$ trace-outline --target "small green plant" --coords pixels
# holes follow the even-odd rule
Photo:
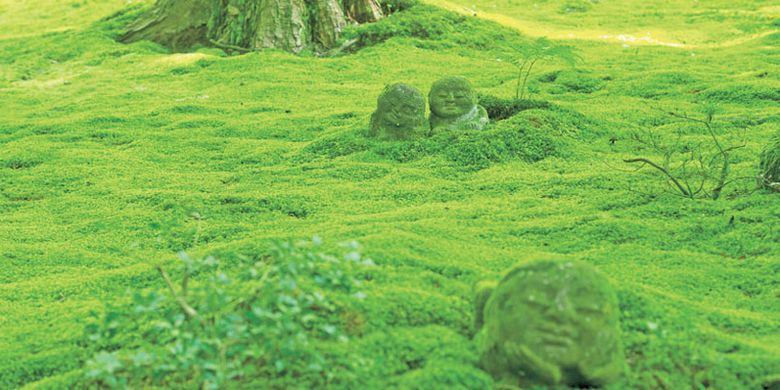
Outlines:
[[[690,199],[703,198],[719,199],[725,187],[737,180],[746,179],[754,179],[743,177],[732,179],[730,169],[732,161],[732,152],[745,146],[744,142],[738,145],[727,146],[723,144],[716,132],[716,125],[714,121],[714,116],[717,106],[708,106],[704,108],[704,119],[695,118],[682,113],[671,111],[664,112],[669,116],[683,121],[700,125],[705,131],[708,142],[695,144],[682,142],[682,134],[678,134],[676,140],[670,143],[666,142],[663,137],[655,133],[648,132],[632,134],[632,141],[662,156],[662,160],[658,162],[646,157],[636,157],[624,159],[624,163],[635,164],[641,164],[637,171],[647,166],[651,167],[669,183],[674,193]]]
[[[512,62],[518,69],[516,84],[515,99],[524,99],[526,95],[526,88],[529,77],[535,65],[540,61],[545,61],[555,59],[562,61],[573,67],[581,58],[576,52],[575,48],[571,46],[556,44],[542,36],[529,45],[515,46],[514,48],[518,57]]]
[[[372,261],[361,256],[356,243],[346,244],[346,254],[340,257],[319,252],[320,240],[315,237],[312,241],[295,244],[285,242],[274,245],[271,255],[252,262],[243,262],[229,275],[215,258],[193,259],[181,253],[181,280],[177,284],[163,267],[157,268],[168,290],[134,294],[131,310],[110,309],[87,327],[87,337],[102,348],[86,365],[87,380],[92,384],[117,388],[176,387],[218,388],[234,382],[273,381],[281,386],[319,387],[333,385],[348,386],[361,359],[350,356],[333,357],[331,352],[349,341],[342,328],[339,302],[364,299],[357,276],[360,268],[372,265]],[[140,339],[128,339],[128,334],[141,334]]]

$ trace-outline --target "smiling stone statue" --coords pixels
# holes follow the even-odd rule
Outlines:
[[[584,387],[602,386],[617,380],[623,371],[624,361],[619,335],[617,299],[613,290],[602,275],[598,274],[593,267],[581,262],[545,260],[516,266],[496,285],[482,284],[477,296],[477,314],[478,340],[483,368],[499,382],[510,386],[561,385]]]
[[[371,117],[369,135],[377,138],[394,140],[403,139],[410,139],[427,133],[425,126],[425,101],[421,92],[414,87],[406,84],[398,83],[386,87],[377,100],[377,108]]]
[[[431,110],[430,119],[430,128],[434,132],[445,130],[464,130],[471,129],[482,130],[489,122],[486,110],[477,104],[476,94],[468,81],[462,77],[446,77],[434,83],[429,94],[429,102]]]

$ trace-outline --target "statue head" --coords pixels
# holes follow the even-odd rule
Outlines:
[[[483,303],[478,302],[477,307],[482,307],[482,362],[487,371],[516,385],[543,384],[554,384],[599,386],[615,380],[622,371],[623,361],[618,329],[618,309],[616,295],[605,278],[596,272],[593,267],[581,262],[544,260],[518,266],[513,269],[487,294],[481,292]]]
[[[446,77],[435,82],[432,86],[429,95],[429,102],[432,114],[440,118],[449,119],[454,119],[462,116],[470,112],[475,106],[477,102],[475,93],[468,80],[462,77]]]
[[[425,126],[425,101],[421,92],[414,87],[406,84],[399,83],[387,86],[377,99],[377,108],[371,119],[371,134],[385,138],[393,138],[398,139],[409,138]]]

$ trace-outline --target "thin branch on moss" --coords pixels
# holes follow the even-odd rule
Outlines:
[[[522,77],[526,61],[522,59],[519,63],[518,68],[518,72],[516,84],[516,88],[515,99],[519,99],[521,97],[520,96]]]
[[[157,266],[156,268],[162,277],[166,284],[171,294],[179,305],[186,316],[189,320],[198,316],[197,311],[189,305],[189,304],[183,296],[176,293],[174,286],[169,276],[165,270],[161,266]]]
[[[209,42],[215,46],[221,49],[225,49],[235,51],[243,54],[253,52],[259,50],[245,48],[238,46],[222,43],[217,41],[213,39],[209,39]]]
[[[627,163],[636,163],[640,162],[646,165],[648,165],[658,170],[664,174],[678,189],[681,193],[687,197],[692,197],[691,194],[682,185],[668,170],[648,159],[644,158],[634,158],[632,159],[624,159],[623,161]]]
[[[520,98],[522,99],[526,97],[525,96],[527,81],[529,77],[532,70],[532,69],[539,59],[540,58],[534,58],[530,63],[527,68],[525,75],[522,82],[521,90],[521,94]]]
[[[716,200],[720,198],[725,187],[735,181],[729,179],[732,161],[731,153],[746,146],[744,128],[742,134],[743,141],[740,145],[728,146],[723,144],[716,131],[714,120],[715,106],[704,106],[705,115],[703,119],[693,117],[687,114],[658,108],[650,105],[650,108],[683,122],[688,122],[703,126],[709,142],[700,144],[680,144],[683,133],[678,131],[678,139],[670,146],[661,144],[661,139],[658,135],[651,133],[644,135],[637,133],[632,134],[632,140],[639,144],[650,148],[663,156],[663,164],[658,164],[645,157],[623,160],[628,163],[635,163],[640,162],[644,165],[650,165],[663,174],[683,196],[693,199],[697,198],[706,197]],[[686,153],[683,157],[675,159],[672,157],[681,152]],[[707,146],[713,147],[708,152]],[[701,182],[695,183],[700,178]]]

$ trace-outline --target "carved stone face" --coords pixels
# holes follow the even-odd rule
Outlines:
[[[522,381],[572,385],[583,384],[598,385],[619,374],[621,352],[617,328],[618,310],[614,294],[604,278],[593,271],[592,267],[582,263],[548,261],[535,263],[514,269],[498,284],[485,305],[484,324],[491,347],[489,353],[500,356],[487,357],[489,361],[509,362],[503,367],[490,367],[489,370],[502,377],[513,376]]]
[[[384,96],[379,105],[380,116],[383,125],[400,128],[418,125],[420,116],[424,114],[424,103],[414,97],[410,97],[406,94],[398,89],[394,89]]]
[[[452,119],[457,118],[471,111],[475,105],[475,94],[469,83],[466,79],[459,77],[449,77],[437,81],[432,87],[429,97],[429,101],[432,113],[441,118]]]
[[[384,134],[384,136],[391,138],[404,138],[415,130],[424,126],[425,118],[425,104],[423,96],[416,88],[403,84],[395,84],[386,88],[384,92],[380,95],[377,101],[377,109],[372,118],[371,128],[374,133],[378,135]]]

